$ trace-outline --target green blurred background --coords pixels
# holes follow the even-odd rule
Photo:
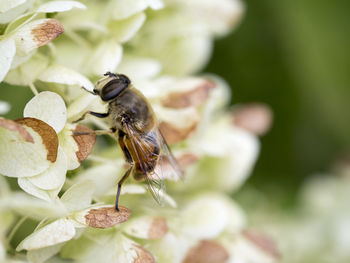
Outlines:
[[[315,173],[329,171],[334,160],[348,153],[350,146],[350,121],[348,120],[350,91],[350,51],[350,0],[340,0],[335,1],[317,0],[267,0],[261,1],[245,0],[247,8],[245,17],[234,33],[223,39],[216,41],[212,59],[205,71],[215,73],[225,78],[233,89],[232,103],[253,102],[263,102],[269,105],[274,112],[274,124],[270,132],[262,138],[262,150],[252,176],[244,187],[253,187],[268,194],[272,199],[277,195],[283,204],[293,202],[300,185],[306,178]],[[1,99],[10,101],[22,108],[13,109],[6,117],[14,119],[19,118],[27,101],[32,95],[29,89],[24,87],[12,89],[1,83]]]
[[[274,124],[269,133],[262,138],[262,148],[260,157],[253,173],[245,187],[253,187],[268,193],[273,199],[273,195],[283,196],[282,202],[293,202],[296,192],[303,181],[312,174],[329,171],[335,160],[348,153],[350,144],[349,100],[350,96],[350,1],[346,0],[329,1],[323,0],[268,0],[260,1],[246,0],[247,10],[242,22],[233,34],[216,42],[212,60],[205,70],[219,74],[227,80],[233,89],[232,103],[259,101],[268,104],[274,111]]]

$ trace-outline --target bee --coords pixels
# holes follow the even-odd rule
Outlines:
[[[86,90],[94,95],[98,95],[104,102],[108,103],[108,111],[105,113],[100,113],[89,111],[82,115],[76,122],[83,120],[87,114],[100,118],[109,118],[111,125],[110,131],[96,131],[96,134],[113,133],[116,137],[125,159],[129,163],[129,167],[118,183],[115,205],[115,209],[119,212],[119,198],[122,185],[131,173],[135,180],[145,180],[154,199],[161,205],[165,190],[164,178],[167,177],[164,173],[172,173],[171,177],[180,178],[183,176],[183,172],[170,150],[163,136],[158,128],[158,123],[153,110],[147,100],[141,92],[134,88],[129,78],[122,74],[115,74],[107,72],[104,78],[97,82],[93,91]],[[162,169],[162,164],[167,164],[167,169]]]

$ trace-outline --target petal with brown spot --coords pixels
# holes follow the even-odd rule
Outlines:
[[[134,247],[136,251],[137,257],[135,258],[134,263],[154,263],[155,261],[155,260],[152,254],[148,251],[142,247],[138,245],[134,245]]]
[[[101,207],[97,209],[91,209],[85,216],[85,220],[87,225],[91,227],[98,228],[107,228],[112,227],[123,222],[127,221],[130,216],[131,212],[128,208],[120,206],[119,207],[119,211],[116,211],[114,207]]]
[[[209,240],[202,240],[198,245],[190,249],[187,254],[184,260],[183,259],[183,263],[223,263],[227,261],[229,257],[229,255],[225,248],[217,242]]]
[[[198,122],[197,124],[196,122],[191,125],[187,127],[177,127],[167,122],[162,121],[159,125],[159,128],[167,143],[169,144],[173,144],[184,140],[191,136],[193,134],[197,127]]]
[[[191,165],[195,163],[199,160],[199,156],[195,154],[191,153],[183,153],[182,155],[177,158],[178,163],[182,169],[186,168],[186,167]]]
[[[58,145],[58,138],[56,133],[54,129],[49,125],[42,121],[38,119],[32,118],[23,118],[21,119],[17,119],[16,122],[22,125],[24,125],[31,128],[40,135],[45,146],[47,150],[47,159],[51,162],[55,162],[57,157]]]
[[[242,128],[254,134],[259,135],[264,135],[270,128],[272,124],[273,118],[273,113],[269,106],[262,103],[250,103],[241,106],[237,106],[234,110],[233,114],[233,118],[232,120],[234,125]]]
[[[209,96],[209,93],[211,89],[215,88],[215,83],[208,79],[200,78],[202,79],[189,80],[193,86],[187,90],[170,92],[167,97],[162,100],[162,105],[167,107],[179,109],[177,108],[183,108],[191,106],[198,106],[205,102]],[[186,85],[186,83],[183,84]]]
[[[34,143],[34,141],[32,137],[29,133],[29,132],[25,130],[22,126],[14,121],[3,118],[0,118],[0,126],[6,129],[18,132],[25,141],[29,142]]]
[[[64,32],[63,26],[62,26],[58,20],[54,19],[49,19],[44,22],[33,28],[32,28],[31,32],[33,36],[33,39],[37,42],[37,46],[39,47],[44,45],[51,41]]]
[[[148,237],[151,239],[158,239],[163,237],[168,231],[168,227],[166,219],[161,217],[154,217],[152,221],[150,227],[148,231]]]
[[[64,32],[63,26],[58,20],[54,19],[39,19],[29,23],[18,29],[15,34],[14,37],[19,55],[24,55],[29,53],[35,49],[48,43],[57,37]]]
[[[244,231],[243,232],[243,236],[259,248],[264,252],[269,255],[276,259],[280,259],[281,255],[277,248],[276,244],[271,238],[264,234],[256,231],[250,230],[246,230]]]
[[[80,135],[73,135],[73,137],[78,146],[78,150],[79,149],[76,153],[79,162],[81,162],[86,159],[91,152],[92,149],[96,141],[96,136],[93,130],[83,125],[78,124],[73,132],[83,132],[88,134]]]

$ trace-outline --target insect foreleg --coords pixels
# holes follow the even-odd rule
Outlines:
[[[133,168],[133,164],[132,166],[130,166],[128,170],[127,170],[123,176],[119,181],[118,184],[118,188],[116,196],[116,200],[115,207],[116,211],[119,211],[119,199],[121,188],[121,187],[124,182],[129,176]]]
[[[89,111],[86,112],[78,119],[72,122],[72,123],[76,123],[85,119],[86,115],[89,114],[99,118],[104,118],[109,116],[109,112],[105,113],[100,113]]]

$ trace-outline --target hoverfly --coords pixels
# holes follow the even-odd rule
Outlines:
[[[167,163],[167,172],[171,172],[177,178],[182,177],[183,173],[176,160],[172,154],[164,138],[158,128],[158,123],[152,108],[142,93],[133,87],[129,78],[122,74],[115,74],[107,72],[104,78],[97,82],[93,92],[86,90],[94,95],[99,95],[102,100],[108,103],[108,113],[100,113],[89,111],[84,114],[77,122],[85,118],[86,114],[90,114],[96,117],[103,118],[109,118],[112,126],[110,131],[101,132],[95,134],[113,133],[118,138],[118,142],[126,160],[130,165],[128,169],[119,181],[116,197],[115,208],[118,212],[119,198],[122,185],[131,173],[136,180],[144,180],[147,182],[148,188],[155,200],[162,205],[162,199],[165,189],[163,169],[160,167],[162,163]],[[82,135],[83,133],[77,134]]]

